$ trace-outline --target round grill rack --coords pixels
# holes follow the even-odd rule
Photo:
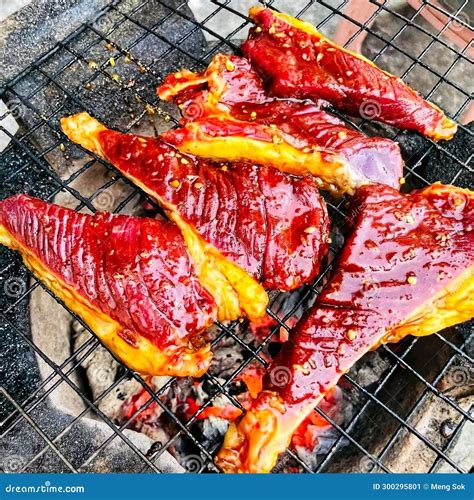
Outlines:
[[[89,160],[79,169],[72,172],[51,167],[51,159],[66,158],[79,150],[60,133],[59,118],[77,111],[86,111],[125,132],[145,121],[163,130],[177,123],[170,105],[158,102],[154,90],[168,72],[184,68],[202,70],[216,52],[236,52],[251,23],[241,1],[215,0],[188,3],[202,5],[201,19],[195,19],[187,2],[175,0],[114,0],[1,87],[0,96],[8,108],[0,120],[12,115],[21,126],[16,134],[0,123],[0,131],[10,142],[2,154],[2,197],[22,190],[52,201],[59,193],[75,201],[75,208],[93,212],[103,207],[104,193],[119,182],[127,187],[126,196],[110,202],[110,211],[126,213],[130,206],[143,198],[143,193],[105,162],[89,154]],[[219,324],[211,346],[217,352],[224,341],[238,346],[246,354],[225,380],[209,372],[203,378],[212,389],[212,395],[195,414],[185,420],[164,402],[164,393],[190,380],[171,378],[155,390],[141,376],[123,368],[113,383],[96,399],[75,383],[73,375],[101,343],[93,336],[74,350],[64,362],[57,364],[32,340],[27,313],[31,293],[39,287],[54,296],[22,266],[19,256],[2,247],[0,255],[1,304],[0,333],[2,338],[1,439],[5,444],[19,426],[28,426],[40,444],[14,467],[14,472],[33,471],[47,453],[57,458],[53,472],[83,472],[115,441],[130,449],[140,466],[135,470],[160,472],[159,457],[171,449],[178,439],[186,438],[195,451],[199,466],[193,465],[193,472],[217,471],[211,463],[221,441],[205,443],[194,425],[202,411],[218,397],[225,397],[229,403],[241,408],[231,385],[251,362],[266,364],[261,354],[281,328],[292,331],[286,323],[296,311],[308,306],[331,269],[329,264],[313,284],[304,288],[282,318],[278,313],[279,296],[273,296],[268,313],[277,323],[263,341],[244,341],[240,324]],[[428,473],[440,470],[467,472],[452,449],[466,427],[473,424],[472,408],[458,402],[444,378],[454,370],[458,378],[452,384],[468,389],[474,384],[472,354],[473,322],[424,338],[408,338],[399,344],[379,348],[388,364],[380,380],[366,388],[351,372],[344,376],[339,386],[358,397],[352,415],[342,423],[320,408],[315,410],[329,422],[337,435],[315,464],[309,464],[296,451],[288,450],[276,470],[289,461],[301,472],[332,471],[335,459],[345,450],[359,457],[359,471],[399,472],[391,469],[389,457],[400,440],[407,435],[430,455]],[[418,2],[400,9],[399,2],[371,1],[372,13],[364,23],[350,17],[347,1],[295,1],[291,14],[308,20],[318,12],[318,29],[325,33],[342,20],[351,21],[356,28],[347,44],[364,31],[371,40],[369,58],[384,67],[396,59],[404,69],[398,75],[417,89],[417,82],[424,82],[421,92],[459,120],[470,104],[470,91],[458,74],[473,68],[469,56],[473,41],[462,48],[451,43],[444,35],[452,27],[473,33],[465,13],[469,2],[460,2],[454,10],[434,1]],[[396,132],[364,121],[350,124],[366,132],[375,130],[400,142],[406,160],[406,189],[419,188],[436,180],[472,188],[472,127],[460,125],[459,140],[439,144],[412,134]],[[153,404],[158,405],[176,429],[168,440],[143,451],[127,433],[139,415]],[[100,402],[125,379],[137,380],[150,397],[125,421],[118,424],[98,407]],[[46,426],[39,413],[46,400],[62,383],[70,387],[87,406],[73,418]],[[109,427],[110,433],[79,460],[74,453],[74,424],[90,413]],[[431,399],[450,410],[450,433],[440,439],[419,424],[422,410]],[[77,188],[78,181],[99,165],[112,172],[106,183],[89,193]],[[346,200],[327,199],[334,226],[342,227],[347,217]],[[38,381],[31,373],[36,356],[51,368],[50,376]],[[430,9],[446,21],[440,29],[430,26],[423,19],[423,10]],[[448,63],[442,68],[432,61],[437,50],[449,51]],[[422,37],[423,47],[410,47],[404,36],[415,33]],[[382,16],[391,27],[389,34],[377,24]],[[280,10],[286,2],[261,2]],[[336,238],[331,250],[334,257],[341,247]],[[14,357],[20,353],[27,362],[19,364]],[[376,447],[369,441],[379,431]],[[116,102],[120,112],[109,113]],[[72,311],[73,318],[87,328]]]

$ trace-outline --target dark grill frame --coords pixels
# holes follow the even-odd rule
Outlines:
[[[237,50],[238,46],[231,41],[237,33],[251,24],[247,16],[233,8],[231,0],[209,0],[216,9],[200,23],[181,10],[184,0],[177,9],[171,6],[164,0],[156,0],[156,4],[166,9],[169,13],[150,28],[133,17],[152,0],[135,0],[135,7],[126,11],[122,0],[114,0],[97,13],[95,19],[82,25],[1,88],[0,97],[10,99],[39,117],[38,124],[13,136],[0,125],[1,130],[11,138],[10,148],[15,147],[26,154],[34,168],[44,172],[56,186],[49,199],[64,189],[78,201],[77,210],[86,207],[95,212],[94,201],[101,192],[120,179],[134,189],[113,211],[120,212],[134,198],[143,193],[121,176],[108,164],[97,158],[92,159],[67,179],[62,180],[43,158],[67,141],[59,132],[58,119],[66,102],[73,103],[83,110],[90,111],[90,107],[59,81],[61,73],[78,61],[88,62],[86,51],[102,43],[113,43],[117,61],[129,54],[140,41],[151,34],[169,46],[161,57],[177,52],[193,60],[196,68],[204,67],[211,56],[221,50]],[[170,447],[180,434],[185,434],[204,456],[199,472],[206,469],[217,449],[206,449],[192,432],[191,427],[200,413],[220,394],[225,394],[229,401],[239,407],[240,403],[227,391],[230,384],[254,359],[266,364],[260,353],[281,327],[290,330],[285,323],[293,311],[280,320],[270,309],[269,313],[278,324],[258,348],[246,344],[235,332],[235,326],[218,324],[220,331],[212,342],[215,349],[224,338],[231,338],[248,352],[249,357],[238,366],[231,377],[222,385],[211,373],[204,375],[218,390],[188,422],[181,421],[160,399],[167,389],[179,381],[173,377],[159,391],[153,392],[139,375],[128,370],[118,379],[95,401],[91,401],[68,377],[99,345],[99,341],[93,336],[58,367],[30,338],[29,333],[13,322],[8,313],[28,298],[30,293],[39,285],[52,294],[29,273],[33,284],[17,297],[1,314],[2,321],[20,337],[54,370],[27,399],[20,404],[1,387],[3,395],[15,409],[2,423],[2,438],[24,418],[45,441],[45,448],[29,460],[20,470],[25,470],[46,452],[51,449],[71,472],[78,472],[79,468],[74,466],[62,453],[56,442],[67,434],[74,421],[82,417],[88,410],[84,410],[54,438],[48,437],[30,415],[62,381],[79,393],[85,403],[113,430],[113,434],[96,449],[86,462],[90,463],[116,436],[123,441],[142,459],[144,468],[159,472],[153,460]],[[458,472],[465,472],[448,454],[450,445],[466,422],[473,422],[473,417],[453,400],[438,389],[437,385],[457,356],[474,366],[472,361],[465,349],[473,333],[452,342],[439,333],[434,335],[452,354],[442,369],[431,382],[426,380],[405,359],[421,339],[407,338],[400,347],[385,346],[381,348],[392,361],[390,368],[374,391],[369,391],[347,374],[344,379],[365,396],[365,401],[350,421],[342,427],[320,409],[315,409],[336,428],[340,435],[320,464],[313,470],[290,450],[286,452],[306,472],[320,472],[335,453],[338,445],[346,438],[381,471],[390,472],[383,460],[403,430],[412,433],[437,455],[431,471],[439,461],[445,461]],[[440,36],[453,21],[469,28],[462,18],[457,18],[467,1],[453,14],[427,1],[409,18],[397,13],[387,5],[373,1],[378,8],[373,17],[384,11],[405,23],[390,40],[365,24],[354,23],[381,41],[385,46],[371,59],[375,61],[390,47],[411,59],[412,63],[400,77],[404,78],[418,65],[437,77],[438,81],[425,97],[430,98],[442,83],[450,85],[467,98],[452,118],[458,118],[469,103],[470,95],[449,78],[449,74],[460,58],[469,61],[466,48],[462,51],[450,47]],[[151,402],[156,402],[176,425],[179,431],[152,454],[143,454],[122,432]],[[409,423],[410,418],[419,408],[430,393],[455,409],[461,418],[446,446],[441,450]],[[119,427],[98,409],[97,403],[128,376],[138,380],[151,397],[129,420]],[[397,422],[397,428],[377,457],[368,451],[351,433],[356,427],[365,411],[372,404]],[[407,416],[399,416],[380,396],[385,384],[401,366],[424,385],[423,392]],[[429,183],[418,171],[423,161],[435,150],[442,150],[453,162],[452,184],[465,169],[472,173],[472,166],[445,149],[443,145],[425,139],[422,149],[406,162],[406,176],[420,187]],[[71,183],[97,161],[115,173],[115,177],[90,196],[84,196],[72,187]],[[397,45],[397,39],[409,27],[416,28],[432,39],[417,59]],[[47,116],[42,116],[31,100],[47,85],[54,85],[67,100]],[[443,75],[420,59],[436,43],[449,47],[457,56]],[[448,17],[450,21],[436,36],[416,23],[416,16],[427,6],[437,9]],[[198,30],[206,31],[218,40],[198,59],[182,48],[186,39]],[[176,43],[159,34],[159,25],[176,15],[194,25],[192,29]],[[207,23],[222,12],[241,18],[241,24],[225,38],[208,27]],[[329,11],[328,16],[318,25],[319,29],[336,15],[350,19],[342,10],[348,1],[342,1],[337,8],[331,2],[308,0],[298,15],[303,17],[317,2]],[[120,47],[114,39],[114,33],[125,23],[132,23],[144,33],[126,47]],[[43,126],[48,127],[57,140],[42,151],[35,150],[29,141],[32,135]],[[118,89],[123,88],[123,83],[114,81],[106,61],[96,67],[90,76],[77,85],[83,86],[101,76],[109,79]],[[71,60],[51,75],[41,67],[60,51],[69,52]],[[16,86],[36,72],[46,80],[27,96],[17,91]],[[161,77],[152,68],[141,63],[138,55],[132,55],[130,65],[136,65],[136,70],[150,76],[150,85],[155,86]],[[134,123],[140,121],[150,109],[161,114],[158,100],[149,100],[138,94],[144,108],[136,117]],[[96,41],[80,52],[70,45],[89,32],[96,36]],[[108,32],[103,33],[96,22],[112,13],[121,17]],[[324,277],[332,269],[330,264],[300,298],[316,293]],[[344,201],[332,201],[328,203],[332,214],[345,219]],[[5,280],[10,274],[11,264],[0,271],[0,276]],[[10,183],[21,173],[21,168],[9,179]],[[459,127],[472,137],[472,132],[464,126]],[[78,316],[71,312],[72,316],[85,326]],[[365,126],[348,122],[359,129]],[[264,2],[277,7],[278,2]],[[46,384],[53,383],[51,387],[45,391]]]

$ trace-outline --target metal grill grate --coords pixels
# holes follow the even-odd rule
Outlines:
[[[125,212],[144,195],[104,162],[89,155],[89,160],[78,170],[57,172],[49,165],[52,159],[60,159],[67,167],[69,156],[77,153],[77,147],[69,144],[59,130],[59,118],[75,111],[86,111],[100,118],[109,117],[106,107],[126,100],[124,111],[116,121],[105,120],[106,124],[127,131],[144,120],[164,129],[177,123],[170,106],[157,102],[154,91],[167,72],[182,68],[203,69],[216,52],[238,50],[238,40],[244,38],[250,23],[240,1],[212,0],[205,2],[205,17],[198,23],[191,14],[186,2],[166,0],[112,1],[98,13],[95,19],[81,26],[0,89],[0,95],[21,126],[17,135],[0,126],[1,131],[11,139],[1,160],[21,159],[4,183],[12,191],[42,189],[43,198],[51,200],[60,193],[75,201],[75,208],[93,211],[104,206],[103,199],[109,188],[120,183],[127,187],[125,194],[110,207],[114,212]],[[58,366],[31,339],[27,325],[17,321],[15,311],[26,306],[33,290],[41,285],[31,275],[31,284],[26,288],[21,281],[14,293],[7,294],[1,316],[4,328],[20,339],[52,368],[52,372],[25,398],[2,390],[9,412],[2,424],[3,439],[21,422],[27,422],[44,441],[44,446],[21,464],[17,471],[29,470],[47,453],[56,453],[63,471],[82,471],[115,440],[120,440],[137,455],[143,471],[159,471],[155,460],[184,436],[195,448],[200,457],[199,472],[212,470],[212,459],[220,443],[209,446],[193,428],[199,414],[219,396],[224,395],[231,404],[242,407],[231,389],[232,382],[253,361],[266,364],[261,354],[281,328],[291,330],[285,323],[301,305],[310,303],[325,275],[331,271],[330,264],[312,285],[299,292],[298,300],[282,319],[278,315],[278,297],[274,297],[268,314],[278,323],[262,343],[244,342],[237,324],[218,325],[218,332],[213,341],[213,350],[218,351],[224,341],[236,343],[247,355],[226,380],[209,373],[203,377],[213,389],[212,395],[199,411],[186,422],[160,399],[168,389],[187,381],[171,378],[158,390],[152,390],[139,375],[126,370],[95,400],[76,385],[70,377],[100,344],[93,336]],[[397,345],[380,348],[389,365],[375,387],[365,387],[350,373],[340,383],[348,392],[357,393],[356,411],[342,424],[320,409],[316,409],[336,430],[338,435],[314,467],[291,450],[283,460],[290,460],[301,472],[327,471],[344,446],[361,457],[359,471],[391,471],[388,458],[402,436],[409,434],[432,455],[431,472],[443,464],[456,471],[465,472],[450,450],[465,425],[474,420],[469,408],[460,406],[441,382],[446,374],[461,362],[459,369],[465,385],[472,381],[472,359],[469,355],[469,342],[472,338],[472,323],[457,330],[436,334],[427,339],[410,338]],[[441,103],[453,118],[459,118],[469,105],[470,93],[455,77],[460,65],[469,65],[468,46],[463,49],[451,45],[442,35],[453,24],[470,29],[462,13],[468,2],[462,2],[452,14],[438,3],[424,2],[402,14],[393,2],[374,2],[376,10],[370,20],[387,15],[395,27],[390,35],[372,25],[353,22],[360,28],[353,38],[364,29],[372,37],[377,48],[369,57],[381,65],[388,58],[401,57],[404,61],[403,79],[416,85],[417,74],[423,71],[430,85],[422,90],[426,97],[436,101],[439,89],[447,86],[453,102]],[[405,150],[407,188],[421,187],[435,180],[425,174],[425,164],[434,154],[451,163],[445,182],[465,184],[473,174],[470,152],[384,129],[383,133],[400,141]],[[66,384],[81,397],[88,408],[51,435],[37,421],[35,411],[60,384]],[[160,407],[177,429],[170,439],[144,454],[123,431],[154,402]],[[91,411],[111,428],[111,432],[82,463],[76,463],[62,449],[74,423]],[[126,378],[138,380],[150,397],[128,420],[119,426],[99,409],[98,404]],[[430,432],[419,428],[417,416],[431,397],[454,412],[450,435],[444,439],[434,439]],[[350,19],[344,12],[347,1],[294,1],[292,14],[306,18],[316,11],[326,13],[317,28],[323,30],[343,18]],[[77,190],[77,181],[99,166],[112,172],[106,183],[88,192]],[[5,286],[12,285],[12,277],[21,276],[18,256],[7,250],[2,251],[11,260],[1,271],[0,276]],[[447,23],[436,33],[422,22],[421,12],[429,7],[446,15]],[[345,201],[329,200],[329,210],[336,226],[343,226],[346,216]],[[417,55],[403,42],[407,29],[421,33],[426,43]],[[443,70],[428,62],[439,46],[450,52],[449,63]],[[369,424],[385,434],[375,449],[364,435]],[[374,125],[364,122],[352,125],[367,131]],[[440,361],[437,370],[425,369],[435,358]],[[460,132],[472,138],[470,127],[460,126]],[[150,41],[157,48],[154,54],[147,53]],[[283,2],[265,2],[278,9]],[[185,29],[173,31],[173,26],[179,22]],[[335,256],[340,248],[335,242],[332,251]],[[106,89],[107,99],[103,105],[104,93],[95,89]],[[203,43],[196,48],[196,35]],[[126,66],[126,76],[119,74]],[[419,363],[420,355],[427,357]]]

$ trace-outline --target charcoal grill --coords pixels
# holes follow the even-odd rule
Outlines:
[[[20,127],[15,134],[2,122],[0,129],[10,142],[2,154],[3,197],[22,190],[51,201],[59,196],[71,206],[88,211],[103,209],[125,213],[144,199],[143,194],[103,161],[90,155],[79,167],[75,161],[85,153],[68,142],[58,128],[59,117],[78,111],[87,111],[113,127],[128,130],[145,123],[152,130],[169,128],[178,122],[172,106],[158,102],[153,91],[167,72],[184,68],[203,69],[215,53],[238,51],[238,40],[244,38],[250,23],[242,2],[227,0],[198,2],[203,9],[198,21],[184,0],[115,0],[103,6],[97,13],[1,87],[0,96],[8,108],[0,119],[13,115]],[[22,267],[14,252],[1,248],[2,309],[0,323],[3,345],[1,413],[4,470],[17,472],[41,470],[75,472],[98,470],[92,464],[116,445],[135,457],[131,471],[162,471],[159,458],[173,450],[177,442],[185,439],[190,453],[180,465],[193,472],[217,471],[212,462],[221,440],[205,440],[196,423],[202,411],[220,397],[241,408],[232,384],[251,362],[266,364],[262,354],[282,328],[291,331],[287,323],[294,313],[308,307],[331,268],[330,263],[312,285],[297,292],[281,314],[282,294],[272,296],[268,313],[277,323],[260,342],[242,334],[246,323],[217,324],[213,344],[214,351],[234,345],[244,353],[225,379],[211,371],[202,378],[210,388],[209,399],[188,419],[167,404],[165,394],[190,380],[169,378],[157,390],[138,375],[122,367],[110,385],[97,397],[77,382],[84,376],[82,363],[96,352],[100,345],[93,335],[57,364],[31,336],[27,310],[31,295],[42,285]],[[353,404],[349,418],[336,418],[334,412],[316,409],[330,424],[334,437],[324,449],[318,451],[318,461],[311,461],[289,449],[274,471],[325,472],[470,471],[459,444],[472,438],[473,322],[424,338],[408,338],[399,344],[381,347],[378,354],[385,362],[376,382],[362,383],[359,372],[367,365],[365,357],[339,384]],[[395,60],[397,73],[458,120],[468,110],[470,95],[468,83],[459,83],[459,73],[472,71],[469,55],[473,42],[462,48],[443,37],[450,26],[470,32],[467,1],[451,6],[430,1],[420,2],[414,7],[400,6],[400,2],[371,2],[372,13],[365,23],[352,19],[344,1],[298,1],[292,2],[292,14],[310,20],[316,11],[321,19],[317,26],[324,34],[343,19],[353,22],[354,30],[348,44],[364,31],[368,34],[368,56],[388,69]],[[421,187],[437,180],[473,188],[472,127],[463,124],[453,142],[438,144],[410,133],[401,133],[365,120],[348,123],[364,131],[388,136],[400,142],[406,159],[406,190]],[[99,409],[99,403],[124,380],[135,380],[149,396],[127,419],[119,423]],[[173,429],[165,441],[140,448],[128,430],[151,404],[158,405]],[[45,418],[46,401],[61,386],[67,386],[86,406],[72,418],[53,413]],[[90,415],[107,429],[102,438],[88,443],[86,453],[79,453],[76,424]],[[337,233],[349,216],[346,200],[327,199],[336,234],[331,248],[334,257],[342,245]],[[446,23],[439,29],[423,21],[424,8],[443,15]],[[12,442],[20,431],[19,438],[37,443],[28,451],[12,452]],[[109,172],[103,184],[86,180],[96,168]],[[36,357],[50,368],[49,376],[40,377],[36,370]],[[437,50],[449,54],[442,69],[436,60]],[[126,186],[119,196],[106,195],[113,186]],[[422,47],[410,45],[407,35],[422,38]],[[411,449],[414,453],[401,462],[397,455]],[[278,10],[286,2],[265,2]],[[423,456],[423,466],[412,462]],[[426,418],[435,408],[438,416]]]

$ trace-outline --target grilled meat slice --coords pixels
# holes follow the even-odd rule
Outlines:
[[[435,105],[425,100],[399,78],[379,69],[376,65],[364,57],[336,45],[319,33],[312,25],[266,8],[256,7],[250,9],[250,16],[258,27],[250,29],[249,39],[242,46],[243,53],[262,74],[272,94],[282,97],[308,98],[316,101],[322,99],[348,114],[377,120],[403,129],[414,130],[434,140],[450,139],[456,131],[456,123],[450,119]]]
[[[327,210],[313,179],[295,177],[283,174],[274,169],[246,164],[216,164],[180,153],[173,147],[159,139],[138,137],[109,130],[88,115],[84,113],[62,120],[63,131],[73,140],[106,159],[163,206],[182,230],[193,258],[198,251],[192,241],[198,241],[214,259],[213,265],[217,265],[238,293],[238,301],[249,317],[258,317],[267,305],[254,280],[271,289],[292,290],[313,279],[318,272],[320,263],[328,248],[329,224]],[[200,275],[202,283],[210,289],[217,301],[220,294],[212,288],[217,285],[215,275],[204,277]],[[200,264],[197,269],[210,269],[210,264]],[[200,262],[204,259],[197,255],[195,260]],[[234,317],[241,316],[237,310]],[[228,306],[227,317],[231,316]]]
[[[227,472],[269,472],[275,465],[278,455],[286,449],[294,432],[327,392],[350,367],[368,351],[384,343],[398,341],[408,335],[427,335],[474,317],[474,193],[460,188],[436,184],[408,195],[402,195],[387,186],[368,186],[361,188],[355,200],[356,221],[353,230],[341,255],[335,273],[318,298],[316,303],[297,326],[293,334],[270,366],[263,392],[254,400],[252,409],[237,423],[231,424],[217,459],[218,465]]]
[[[24,195],[17,195],[0,202],[0,243],[21,253],[24,261],[31,271],[73,311],[81,317],[112,352],[131,369],[149,375],[201,376],[209,367],[212,355],[209,346],[200,335],[217,318],[217,307],[213,298],[200,283],[178,227],[171,222],[103,213],[86,215]]]
[[[282,171],[299,175],[310,174],[315,176],[321,188],[329,189],[334,193],[353,193],[358,186],[369,183],[379,183],[398,188],[403,169],[403,163],[398,145],[391,140],[377,137],[370,138],[345,125],[342,121],[313,104],[289,99],[281,100],[269,97],[265,93],[261,79],[246,59],[240,57],[218,54],[203,74],[184,71],[169,75],[158,89],[158,96],[164,100],[174,99],[181,109],[183,116],[181,128],[169,130],[162,135],[165,140],[177,146],[181,151],[222,161],[249,161],[271,166]]]

